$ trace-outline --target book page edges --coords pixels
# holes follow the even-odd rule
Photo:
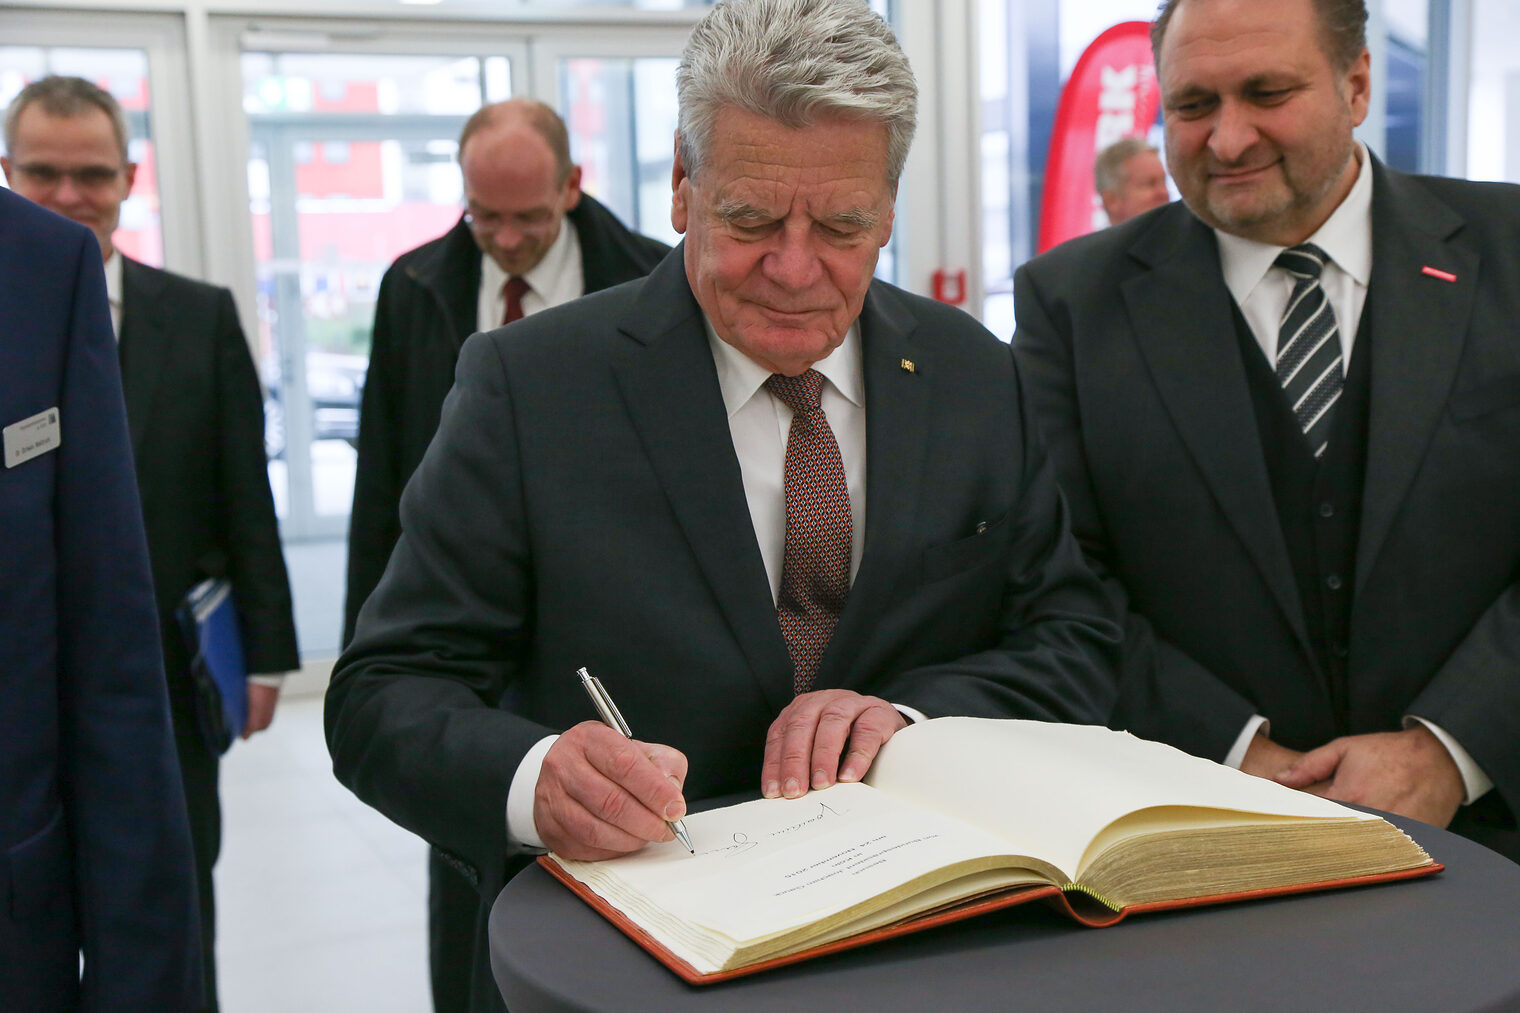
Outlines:
[[[1440,863],[1386,873],[1291,886],[1131,905],[1119,912],[1078,910],[1064,891],[1056,886],[1022,887],[824,944],[738,968],[708,973],[698,971],[545,855],[537,862],[598,913],[683,980],[692,985],[714,984],[975,917],[990,912],[1042,900],[1082,925],[1098,929],[1116,924],[1131,915],[1370,885],[1431,876],[1445,870]]]

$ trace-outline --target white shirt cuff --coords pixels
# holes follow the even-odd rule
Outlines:
[[[1406,729],[1412,727],[1412,722],[1418,722],[1426,727],[1446,749],[1457,766],[1463,781],[1466,794],[1463,804],[1470,805],[1493,787],[1493,782],[1459,743],[1440,727],[1425,719],[1415,716],[1405,716],[1402,723]]]
[[[915,708],[906,705],[898,704],[891,704],[911,724],[916,724],[928,720],[927,716],[923,713]]]
[[[257,673],[259,674],[248,674],[247,681],[253,684],[277,689],[281,688],[288,673]]]
[[[1230,750],[1223,761],[1225,765],[1235,768],[1240,769],[1250,745],[1257,734],[1270,734],[1270,725],[1267,719],[1259,715],[1254,715],[1246,724]]]
[[[534,819],[534,794],[544,758],[559,736],[555,734],[547,736],[535,743],[518,766],[510,786],[506,810],[506,830],[509,844],[524,849],[544,851],[544,844],[537,831]]]
[[[549,735],[538,741],[526,754],[516,770],[509,789],[506,811],[506,827],[509,844],[520,848],[543,850],[544,844],[538,834],[534,820],[534,793],[545,755],[557,739],[559,735]],[[912,724],[927,720],[927,716],[915,708],[906,705],[894,704],[895,708]]]

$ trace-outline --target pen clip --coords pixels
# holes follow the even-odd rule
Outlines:
[[[632,739],[631,730],[625,720],[598,678],[589,674],[586,668],[582,667],[577,672],[601,719],[606,725],[618,731],[627,738]]]
[[[611,715],[611,720],[609,724],[616,728],[627,738],[632,738],[631,730],[614,702],[597,677],[592,676],[591,680],[600,698]]]

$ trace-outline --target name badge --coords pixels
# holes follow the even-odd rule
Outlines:
[[[33,458],[57,449],[61,444],[61,429],[58,409],[54,407],[3,428],[3,449],[5,468],[12,468]]]

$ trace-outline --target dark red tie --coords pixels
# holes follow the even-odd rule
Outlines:
[[[524,314],[522,303],[523,296],[530,290],[530,286],[525,279],[519,276],[512,276],[504,283],[503,292],[505,299],[505,311],[502,324],[508,324],[522,318]]]
[[[784,559],[777,610],[778,619],[794,665],[794,692],[809,692],[820,661],[848,595],[852,546],[852,524],[849,498],[841,452],[820,404],[823,376],[811,368],[797,378],[774,374],[765,382],[769,390],[793,411],[785,458],[786,537]]]

